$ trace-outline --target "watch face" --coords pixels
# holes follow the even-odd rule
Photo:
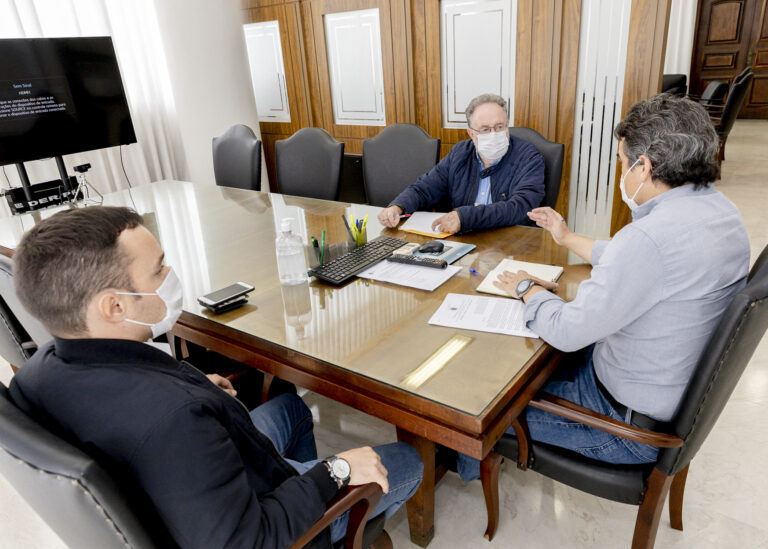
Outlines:
[[[530,279],[525,279],[521,281],[520,281],[516,288],[516,292],[518,296],[519,296],[525,293],[530,287],[533,283],[534,282]]]
[[[349,477],[351,472],[350,466],[346,460],[339,458],[333,461],[332,467],[333,475],[340,479],[345,479]]]

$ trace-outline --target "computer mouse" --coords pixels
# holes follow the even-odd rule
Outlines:
[[[441,253],[444,248],[444,244],[439,241],[430,241],[420,246],[417,251],[424,253]]]

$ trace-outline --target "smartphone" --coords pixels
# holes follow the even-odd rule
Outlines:
[[[248,284],[241,282],[236,283],[224,288],[205,295],[198,298],[198,302],[202,305],[208,307],[218,307],[237,298],[245,295],[254,290],[254,287]]]

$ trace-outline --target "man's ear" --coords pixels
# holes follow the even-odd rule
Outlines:
[[[95,312],[104,322],[117,323],[124,321],[126,314],[126,296],[119,295],[112,291],[102,291],[94,298]]]
[[[641,161],[639,167],[641,168],[640,179],[643,181],[652,180],[652,165],[651,160],[648,156],[643,154],[639,157]]]

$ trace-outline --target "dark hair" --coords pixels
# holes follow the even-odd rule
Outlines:
[[[616,139],[624,138],[624,152],[630,164],[634,163],[641,154],[649,157],[652,167],[652,176],[673,187],[692,182],[697,188],[719,179],[720,170],[715,157],[719,144],[719,139],[705,109],[698,103],[668,94],[660,94],[635,104],[630,108],[625,117],[614,129]]]
[[[60,212],[36,225],[26,233],[14,255],[14,276],[16,291],[21,302],[31,314],[41,321],[52,334],[78,334],[86,332],[86,312],[88,304],[94,295],[107,288],[123,288],[131,290],[131,280],[127,270],[128,259],[117,244],[118,237],[124,230],[138,227],[143,222],[139,214],[129,208],[92,206]]]

